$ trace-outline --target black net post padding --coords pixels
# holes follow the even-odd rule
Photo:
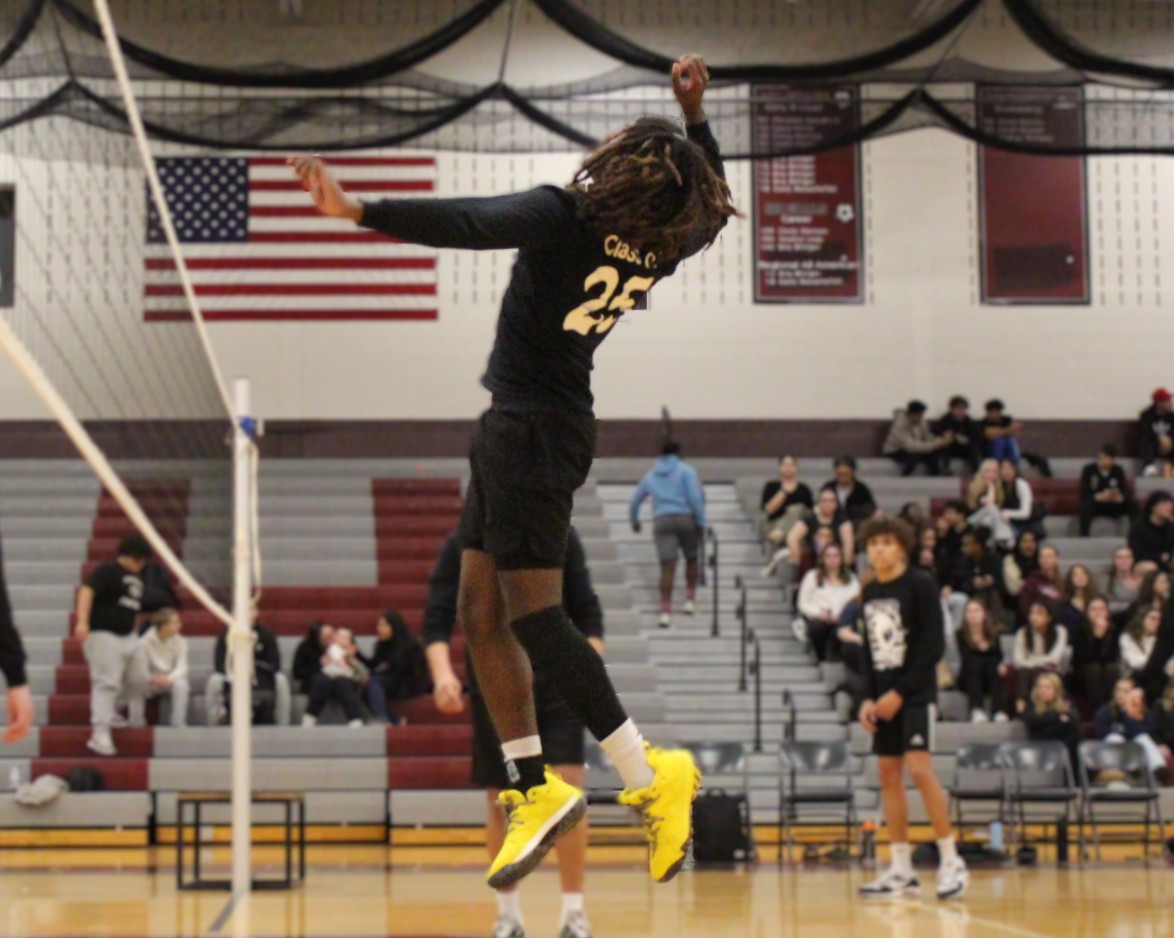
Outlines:
[[[740,66],[709,65],[713,80],[734,80],[738,81],[769,80],[786,81],[842,79],[897,63],[940,42],[969,19],[986,0],[962,0],[943,16],[919,32],[890,46],[862,55],[826,63],[797,65],[763,64]],[[627,64],[668,75],[674,59],[629,41],[575,7],[569,0],[533,0],[547,17],[571,35],[595,49]]]
[[[969,124],[930,94],[921,95],[918,103],[935,116],[946,128],[982,146],[1028,155],[1066,157],[1141,155],[1168,156],[1174,155],[1174,145],[1168,147],[1154,146],[1128,146],[1094,147],[1086,144],[1081,146],[1052,146],[1009,141],[989,133],[976,126]]]
[[[336,69],[303,69],[274,73],[221,69],[188,62],[160,54],[123,38],[118,41],[124,54],[137,63],[164,75],[184,81],[228,87],[337,88],[369,83],[409,69],[441,52],[469,33],[504,4],[507,0],[483,0],[438,30],[405,47],[363,63]],[[91,36],[102,38],[100,24],[75,6],[70,0],[53,0],[55,6],[71,24]]]
[[[14,32],[0,49],[0,69],[17,53],[33,32],[49,0],[31,0],[25,12],[17,22]]]
[[[1095,52],[1058,28],[1040,11],[1033,0],[1003,0],[1003,5],[1021,31],[1039,48],[1049,56],[1083,73],[1111,75],[1143,81],[1165,87],[1174,87],[1174,69],[1160,67],[1118,59]]]

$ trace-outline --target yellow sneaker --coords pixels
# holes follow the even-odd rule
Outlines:
[[[685,750],[665,750],[652,747],[645,743],[648,761],[654,772],[653,782],[647,788],[620,793],[619,801],[638,810],[642,816],[649,845],[649,862],[651,875],[656,882],[668,882],[679,872],[688,853],[692,838],[692,804],[698,793],[701,775],[691,754]]]
[[[544,784],[530,789],[525,795],[516,790],[504,790],[497,800],[507,813],[507,828],[504,843],[488,872],[488,885],[495,889],[505,888],[519,881],[534,869],[559,838],[577,825],[586,814],[586,802],[581,791],[570,785],[547,767]]]

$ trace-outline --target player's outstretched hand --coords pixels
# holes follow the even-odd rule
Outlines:
[[[464,701],[460,681],[452,674],[436,681],[434,687],[434,702],[441,713],[452,715],[461,713],[464,709]]]
[[[8,724],[3,737],[4,743],[15,743],[25,738],[33,724],[34,714],[31,692],[27,684],[7,690],[7,716]]]
[[[859,717],[860,724],[868,733],[873,734],[877,731],[876,716],[876,706],[875,701],[867,700],[862,703],[860,710]]]
[[[694,54],[686,54],[672,65],[672,81],[674,94],[688,122],[695,123],[705,120],[705,115],[702,106],[702,99],[709,82],[709,71],[701,57]]]
[[[319,156],[288,157],[287,163],[291,165],[321,213],[327,216],[347,218],[357,222],[362,216],[362,207],[361,203],[347,195]]]

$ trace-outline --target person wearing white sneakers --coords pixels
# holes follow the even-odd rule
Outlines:
[[[663,447],[661,456],[637,486],[630,504],[630,520],[633,532],[640,533],[639,509],[649,496],[653,501],[654,536],[660,567],[659,587],[661,604],[660,627],[665,628],[671,626],[672,594],[678,556],[683,552],[686,562],[686,601],[682,610],[689,616],[696,614],[696,589],[699,577],[699,558],[701,538],[707,524],[703,492],[695,469],[680,458],[680,444],[668,440]]]
[[[905,789],[906,770],[920,792],[935,833],[941,861],[937,877],[938,899],[960,898],[968,886],[968,874],[964,861],[958,856],[950,822],[947,797],[934,772],[932,762],[933,734],[936,717],[936,667],[945,650],[942,609],[933,577],[908,563],[916,542],[912,528],[900,519],[879,517],[866,522],[860,534],[874,575],[863,589],[864,649],[864,700],[860,709],[860,723],[873,737],[873,752],[878,758],[884,818],[891,845],[891,865],[877,879],[862,886],[859,892],[866,897],[897,897],[920,890],[908,840],[908,807]]]

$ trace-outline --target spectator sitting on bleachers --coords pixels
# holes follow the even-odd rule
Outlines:
[[[1169,777],[1165,759],[1154,739],[1150,734],[1151,724],[1146,711],[1144,693],[1128,678],[1121,678],[1114,687],[1112,700],[1102,705],[1096,712],[1094,718],[1097,739],[1109,742],[1131,741],[1140,746],[1145,753],[1147,764],[1157,780],[1164,784]]]
[[[819,494],[814,512],[794,525],[788,535],[787,555],[781,558],[777,553],[763,573],[768,577],[783,559],[791,558],[795,564],[800,564],[805,554],[811,557],[819,556],[815,549],[815,533],[825,528],[831,531],[833,537],[843,550],[845,565],[851,568],[855,562],[855,535],[852,523],[848,516],[841,508],[834,492],[824,489]]]
[[[877,513],[877,503],[870,488],[856,478],[857,462],[851,455],[843,455],[836,458],[833,463],[834,477],[823,486],[823,491],[831,491],[836,497],[839,505],[854,525],[858,526]]]
[[[1131,526],[1128,542],[1134,554],[1135,562],[1149,561],[1161,568],[1169,570],[1174,552],[1174,497],[1163,490],[1151,494],[1147,499],[1143,510]]]
[[[367,678],[367,672],[359,658],[351,630],[344,628],[333,629],[333,639],[321,656],[321,670],[313,679],[310,689],[309,701],[302,719],[302,726],[315,726],[322,712],[330,701],[335,701],[342,707],[348,727],[362,727],[363,721],[359,690]]]
[[[1064,581],[1064,607],[1058,614],[1062,621],[1071,628],[1073,624],[1084,619],[1091,601],[1102,596],[1095,578],[1089,568],[1083,564],[1073,564],[1069,569]]]
[[[1095,597],[1089,602],[1087,612],[1083,622],[1071,631],[1071,640],[1073,652],[1072,665],[1076,685],[1094,710],[1109,700],[1112,687],[1121,676],[1120,647],[1116,629],[1112,621],[1108,602],[1102,597]]]
[[[916,532],[920,532],[926,528],[928,523],[925,510],[920,502],[914,501],[910,501],[903,505],[898,513],[898,517],[907,523]]]
[[[917,553],[914,565],[931,574],[940,587],[953,585],[954,571],[947,569],[940,547],[937,529],[931,526],[925,526],[919,529]]]
[[[1163,570],[1150,570],[1142,579],[1131,615],[1140,610],[1161,609],[1163,604],[1170,594],[1171,585],[1170,574]]]
[[[175,727],[186,727],[190,690],[187,642],[181,633],[182,623],[178,612],[174,609],[164,608],[152,614],[149,625],[140,639],[139,652],[143,660],[141,667],[145,668],[147,682],[144,696],[132,698],[130,702],[131,725],[146,725],[143,709],[146,699],[166,695],[170,697],[170,726]]]
[[[90,672],[92,734],[86,745],[91,751],[104,756],[117,755],[110,730],[117,720],[116,708],[120,700],[134,700],[145,692],[145,677],[136,634],[144,590],[141,574],[152,555],[150,546],[140,534],[124,537],[117,546],[116,560],[97,566],[77,593],[75,639],[81,643]]]
[[[943,567],[950,570],[957,565],[961,558],[962,537],[968,529],[966,503],[960,500],[955,499],[946,501],[937,525],[938,539],[938,550],[942,558]]]
[[[797,606],[799,614],[794,621],[795,638],[809,643],[820,662],[829,660],[831,648],[830,640],[838,625],[842,610],[859,595],[860,585],[854,573],[844,566],[843,551],[835,542],[825,545],[819,556],[817,566],[804,575],[798,591]]]
[[[1018,597],[1019,620],[1024,623],[1027,619],[1032,603],[1042,600],[1048,603],[1050,607],[1055,607],[1064,601],[1064,583],[1060,569],[1060,557],[1057,549],[1048,543],[1039,548],[1039,567],[1027,577]]]
[[[1021,533],[1012,552],[1003,559],[1003,589],[1009,605],[1013,607],[1028,578],[1039,569],[1039,540],[1033,531],[1028,530]]]
[[[847,692],[851,698],[851,706],[850,713],[857,713],[864,697],[865,683],[863,674],[864,662],[863,635],[860,621],[862,610],[860,593],[841,611],[839,623],[836,633],[836,646],[838,655],[846,670],[845,681],[835,690]]]
[[[899,466],[903,477],[912,476],[919,465],[924,465],[928,476],[938,476],[941,472],[939,452],[953,443],[953,433],[949,431],[940,436],[936,436],[925,420],[926,406],[921,400],[911,400],[905,409],[895,411],[893,422],[882,447],[882,454],[891,459]]]
[[[1002,597],[1002,563],[986,546],[987,532],[982,528],[975,528],[964,534],[962,542],[962,559],[956,579],[958,592],[948,598],[948,605],[951,611],[955,628],[962,626],[966,599],[978,601],[990,614],[997,627],[1003,628],[1005,615]]]
[[[1145,669],[1156,646],[1162,613],[1160,607],[1155,606],[1150,608],[1139,608],[1120,639],[1121,658],[1128,672],[1132,675],[1136,675]],[[1174,657],[1165,664],[1166,676],[1174,676]]]
[[[960,664],[955,685],[967,695],[972,722],[986,722],[992,718],[999,723],[1007,720],[1002,677],[1009,669],[1004,663],[999,638],[1000,629],[986,606],[978,600],[972,599],[966,604],[962,626],[954,634],[960,657]]]
[[[999,465],[999,475],[1003,493],[1002,519],[1011,526],[1015,537],[1024,530],[1031,529],[1040,537],[1044,534],[1042,526],[1042,513],[1036,511],[1043,506],[1036,503],[1033,490],[1029,482],[1020,475],[1018,466],[1005,458]]]
[[[1144,576],[1136,567],[1132,549],[1127,546],[1120,546],[1114,550],[1112,566],[1106,584],[1106,591],[1110,612],[1114,616],[1116,627],[1121,628],[1137,600],[1139,592]]]
[[[1025,725],[1030,739],[1034,741],[1058,741],[1066,744],[1073,767],[1078,763],[1078,748],[1082,735],[1079,719],[1073,712],[1060,676],[1053,672],[1043,672],[1038,674],[1031,691],[1030,702],[1018,701],[1020,717]]]
[[[976,472],[981,458],[981,431],[969,414],[969,402],[964,396],[956,395],[950,399],[947,412],[931,426],[933,433],[940,437],[950,437],[951,443],[939,450],[938,457],[943,470],[948,472],[953,461],[960,460],[965,463],[968,473],[972,475]]]
[[[1009,550],[1014,542],[1015,532],[1004,516],[1004,491],[999,472],[999,464],[993,459],[986,459],[980,466],[978,474],[972,479],[968,491],[967,506],[970,512],[967,521],[971,528],[984,528],[1000,548]]]
[[[1114,444],[1106,443],[1101,446],[1096,460],[1087,464],[1082,471],[1079,490],[1080,504],[1080,537],[1089,537],[1094,518],[1109,518],[1115,521],[1133,516],[1135,509],[1130,488],[1124,470],[1117,462],[1117,449]]]
[[[1042,672],[1061,672],[1069,645],[1068,630],[1057,622],[1051,604],[1037,599],[1030,604],[1026,623],[1016,631],[1013,660],[1016,673],[1017,706],[1022,709],[1038,675]]]
[[[1166,762],[1168,770],[1174,771],[1174,677],[1167,684],[1162,695],[1150,710],[1150,733]]]
[[[358,652],[358,658],[367,669],[370,676],[365,688],[367,704],[376,722],[388,723],[392,721],[389,703],[431,693],[431,680],[423,646],[409,629],[402,615],[396,611],[388,610],[376,622],[377,641],[370,657]]]
[[[251,700],[253,725],[289,725],[291,713],[291,694],[289,682],[281,668],[281,653],[276,634],[260,621],[255,604],[252,611],[253,667]],[[217,638],[214,650],[214,669],[205,686],[206,715],[209,725],[219,725],[230,719],[232,686],[231,677],[228,673],[227,646],[230,628],[225,625]]]
[[[1158,476],[1174,459],[1174,395],[1164,387],[1153,391],[1151,406],[1141,412],[1138,423],[1138,457],[1143,467],[1144,476]]]
[[[785,454],[778,462],[779,477],[764,484],[761,497],[761,509],[765,517],[762,526],[764,539],[774,550],[786,545],[788,533],[794,525],[814,509],[814,498],[810,488],[798,479],[799,470],[796,458]]]
[[[296,648],[292,668],[295,690],[304,695],[309,695],[315,678],[321,673],[323,655],[333,642],[334,630],[330,623],[316,622],[309,627],[306,635]]]
[[[980,424],[984,442],[983,451],[985,456],[998,462],[1007,459],[1018,465],[1022,458],[1017,438],[1018,433],[1022,430],[1022,424],[1006,413],[1004,404],[998,397],[987,401],[984,406],[985,414]]]

